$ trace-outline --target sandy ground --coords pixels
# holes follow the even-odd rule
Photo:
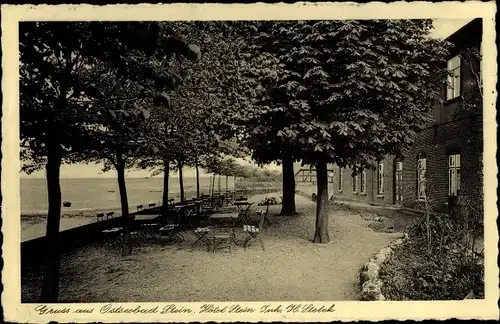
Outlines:
[[[331,244],[313,244],[311,240],[314,234],[315,218],[315,204],[305,198],[297,195],[296,202],[299,216],[279,217],[280,205],[269,208],[272,225],[260,235],[266,247],[264,252],[257,243],[244,251],[242,247],[234,247],[231,253],[223,252],[209,253],[200,245],[192,251],[190,246],[194,241],[194,235],[187,233],[185,242],[180,246],[163,244],[159,242],[138,244],[135,248],[132,256],[121,258],[119,251],[102,244],[84,247],[62,257],[60,302],[89,302],[218,301],[257,301],[270,300],[281,301],[314,300],[359,300],[359,271],[362,265],[381,249],[397,238],[401,237],[401,233],[376,232],[367,226],[371,223],[358,214],[331,205],[329,227]],[[22,302],[36,302],[40,287],[40,273],[32,273],[22,280]],[[251,197],[255,201],[261,201],[265,195]],[[236,237],[243,238],[245,233],[238,232]],[[254,205],[252,213],[261,208]]]

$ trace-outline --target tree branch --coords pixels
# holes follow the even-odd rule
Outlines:
[[[482,84],[479,74],[475,72],[473,65],[471,60],[468,60],[469,66],[476,80],[477,85],[481,96],[482,98],[483,96]]]

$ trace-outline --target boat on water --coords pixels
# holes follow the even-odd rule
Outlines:
[[[113,190],[108,190],[108,192],[112,193],[116,192]]]
[[[63,207],[71,207],[72,203],[68,201],[64,201],[63,203]]]

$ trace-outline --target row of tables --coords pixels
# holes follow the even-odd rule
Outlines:
[[[237,225],[251,224],[251,220],[248,213],[253,203],[249,203],[247,198],[238,200],[221,195],[222,196],[211,196],[193,200],[171,206],[178,213],[180,222],[177,224],[166,225],[159,229],[161,226],[159,222],[154,222],[162,216],[154,215],[145,215],[137,214],[134,218],[134,222],[139,225],[144,232],[144,235],[153,238],[159,230],[165,232],[170,236],[179,240],[184,240],[183,236],[176,228],[176,226],[192,229],[197,239],[192,246],[193,247],[200,242],[210,245],[207,237],[208,233],[212,232],[212,225],[224,231],[228,227],[233,227]],[[197,217],[199,221],[205,215],[209,215],[207,220],[211,225],[209,226],[193,228],[191,219]]]

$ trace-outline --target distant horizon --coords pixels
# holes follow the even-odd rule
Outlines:
[[[112,179],[117,179],[117,177],[104,177],[90,176],[88,177],[60,177],[60,179],[97,179],[101,180]],[[162,179],[164,175],[160,175],[158,176],[147,177],[135,176],[125,176],[126,179],[151,179],[149,178]],[[23,180],[43,179],[47,179],[46,178],[45,176],[41,176],[31,177],[21,176],[20,179]],[[200,178],[207,178],[211,177],[211,175],[200,175]],[[183,178],[196,178],[196,176],[183,176]],[[178,175],[170,175],[169,178],[178,178]],[[226,176],[222,176],[223,179]],[[230,178],[233,176],[229,176]]]

